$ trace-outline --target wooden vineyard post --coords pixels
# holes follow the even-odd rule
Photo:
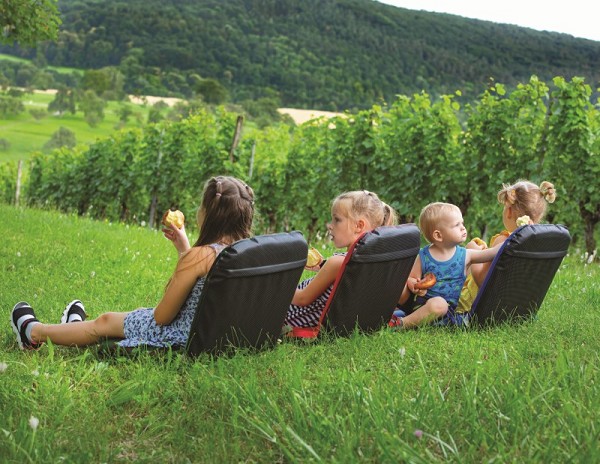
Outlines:
[[[155,224],[156,211],[158,200],[158,185],[154,184],[151,202],[150,208],[148,225],[150,228],[154,228]],[[160,179],[160,168],[162,156],[162,144],[164,133],[164,128],[161,132],[158,151],[156,179]]]
[[[19,206],[20,196],[21,185],[22,169],[22,160],[18,160],[17,175],[16,183],[15,200],[15,206]]]
[[[234,161],[234,151],[237,147],[239,143],[241,135],[242,128],[243,122],[243,116],[239,115],[237,118],[235,131],[234,134],[230,151],[229,155],[230,161],[232,164]]]

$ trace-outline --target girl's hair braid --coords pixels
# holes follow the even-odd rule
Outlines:
[[[203,213],[199,237],[194,246],[206,245],[217,242],[225,237],[229,238],[235,241],[251,236],[254,211],[254,192],[248,185],[236,178],[228,176],[218,176],[210,179],[205,184],[201,206],[200,207]]]

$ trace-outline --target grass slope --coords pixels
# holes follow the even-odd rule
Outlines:
[[[518,326],[508,326],[482,331],[460,331],[432,328],[400,333],[384,330],[373,335],[324,340],[308,344],[282,343],[276,349],[255,354],[240,352],[229,358],[191,360],[177,353],[156,357],[144,354],[135,359],[99,358],[93,349],[71,349],[46,345],[36,352],[19,352],[9,324],[9,312],[15,302],[24,299],[31,303],[43,321],[57,321],[67,301],[81,297],[92,318],[107,310],[123,311],[155,304],[175,263],[176,253],[157,232],[52,213],[0,205],[1,262],[0,299],[5,316],[0,332],[0,454],[3,462],[313,462],[599,462],[600,340],[596,332],[600,322],[600,272],[597,266],[584,266],[575,255],[567,258],[557,275],[536,321]],[[36,431],[29,425],[32,416],[40,420]]]
[[[109,102],[104,111],[105,115],[104,120],[95,127],[91,127],[84,119],[84,114],[78,110],[76,114],[66,113],[61,116],[56,116],[49,113],[42,119],[36,120],[28,111],[33,108],[46,110],[49,103],[54,99],[53,95],[37,93],[23,95],[22,100],[26,110],[18,116],[0,120],[0,138],[7,139],[11,146],[6,150],[0,150],[0,162],[8,161],[25,160],[29,158],[32,152],[42,150],[44,145],[61,126],[69,129],[76,134],[76,140],[78,144],[88,144],[111,135],[119,126],[118,108],[122,104],[130,106],[134,114],[123,127],[143,127],[143,123],[147,122],[148,107],[130,103]],[[134,116],[137,112],[139,119]]]

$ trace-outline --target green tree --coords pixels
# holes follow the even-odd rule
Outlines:
[[[91,127],[96,127],[104,118],[104,109],[106,105],[105,101],[98,97],[93,90],[85,90],[80,97],[79,108],[84,114],[84,118]]]
[[[99,96],[100,96],[106,100],[121,100],[124,96],[124,77],[119,68],[110,66],[99,69],[90,69],[85,71],[81,83],[81,88],[85,90],[92,90]]]
[[[57,6],[57,0],[15,1],[10,0],[0,2],[0,41],[10,43],[17,42],[23,45],[34,45],[41,40],[57,40],[58,28],[61,23]]]
[[[32,108],[28,110],[30,111],[29,112],[34,119],[36,120],[40,120],[47,116],[47,111],[37,108]]]
[[[0,95],[0,116],[5,117],[11,117],[16,116],[26,110],[20,98],[4,95]]]
[[[205,102],[216,105],[224,103],[228,97],[228,92],[226,88],[218,81],[214,79],[204,79],[197,83],[195,87],[196,92],[201,95]]]
[[[50,151],[54,149],[64,147],[73,148],[76,144],[76,136],[74,132],[67,128],[61,126],[58,130],[54,132],[51,138],[43,147],[44,151]]]
[[[161,100],[152,105],[153,106],[149,109],[148,116],[148,123],[156,123],[164,119],[163,110],[167,109],[168,105],[162,100]]]
[[[117,110],[117,114],[121,123],[126,124],[131,116],[132,116],[133,112],[132,108],[127,104],[120,104]]]
[[[64,112],[69,111],[73,114],[77,113],[76,112],[75,97],[73,90],[67,87],[63,86],[59,86],[56,93],[54,98],[48,105],[48,112],[57,113],[61,116]]]
[[[600,191],[597,186],[600,175],[600,155],[598,139],[600,121],[597,112],[590,103],[591,88],[580,77],[574,77],[569,83],[563,77],[555,77],[554,82],[556,88],[552,93],[551,114],[549,118],[548,151],[548,159],[545,165],[548,178],[555,182],[559,192],[559,199],[565,206],[561,207],[563,218],[572,221],[583,220],[586,251],[591,254],[596,250],[596,241],[594,235],[595,227],[600,221]],[[579,211],[579,218],[571,213]]]

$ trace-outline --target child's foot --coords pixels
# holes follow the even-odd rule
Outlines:
[[[85,321],[87,317],[83,304],[80,300],[74,300],[68,304],[63,312],[61,319],[61,324],[68,323]]]
[[[395,315],[392,315],[392,319],[388,322],[388,326],[392,328],[401,329],[404,327],[404,323],[403,318]]]
[[[29,304],[25,302],[19,302],[14,307],[11,314],[11,325],[16,336],[19,347],[21,350],[30,349],[35,349],[39,344],[32,341],[30,337],[31,335],[31,329],[34,323],[39,323],[38,319],[36,318],[33,310]]]

